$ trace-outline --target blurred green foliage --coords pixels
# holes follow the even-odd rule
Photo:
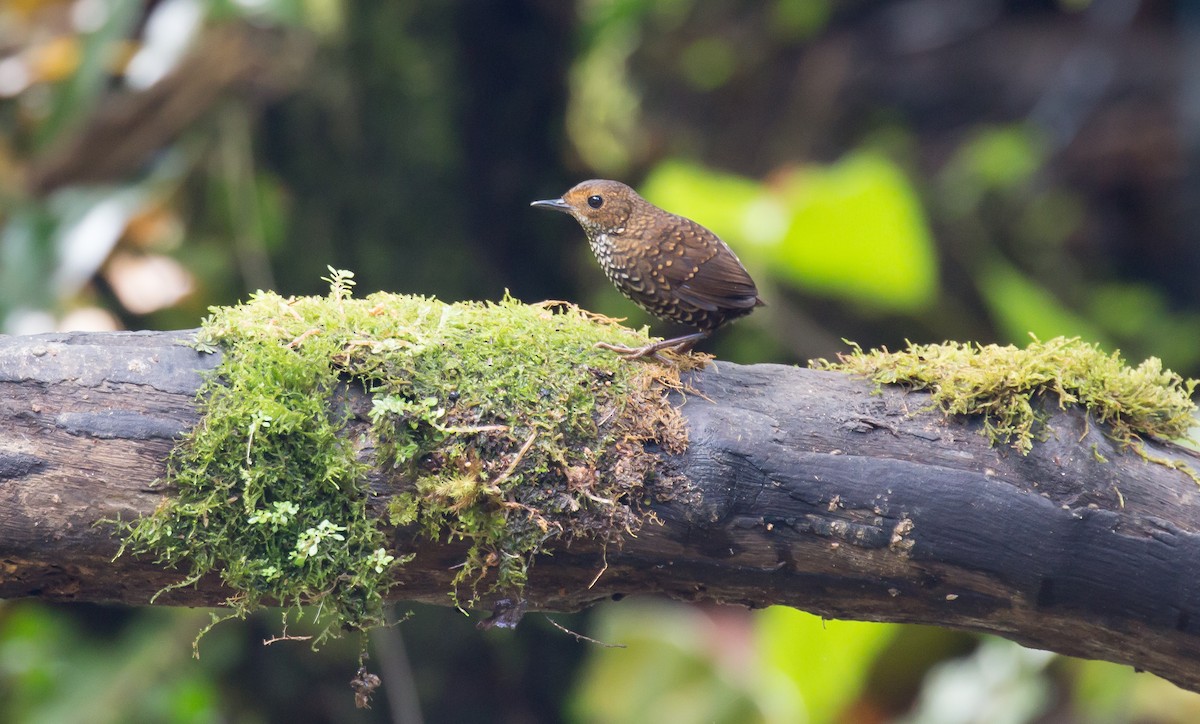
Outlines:
[[[766,279],[864,307],[917,313],[937,295],[937,261],[931,237],[915,193],[899,168],[882,155],[861,151],[827,168],[805,168],[767,185],[678,161],[666,162],[652,170],[642,188],[648,200],[690,218],[703,218],[716,234],[745,250],[754,268],[767,269]]]
[[[694,609],[675,604],[631,601],[620,607],[603,607],[592,628],[595,637],[625,647],[597,649],[590,657],[572,704],[572,719],[579,722],[654,722],[735,724],[759,722],[803,722],[805,704],[795,683],[753,644],[753,618],[743,610]]]
[[[783,607],[773,607],[756,615],[758,643],[765,661],[789,679],[801,696],[810,721],[817,722],[835,721],[862,695],[875,659],[894,636],[897,628],[893,625],[842,621],[826,621],[811,614]]]
[[[1075,336],[1097,341],[1103,346],[1112,346],[1099,328],[1080,315],[1067,308],[1055,298],[1052,292],[1032,280],[1005,261],[997,258],[983,268],[979,281],[980,292],[991,310],[994,320],[1006,339],[1019,339],[1022,333],[1044,339],[1062,336]]]
[[[90,634],[59,610],[26,603],[10,603],[0,616],[0,718],[12,722],[63,724],[71,722],[215,722],[220,720],[219,692],[209,676],[227,664],[231,650],[211,654],[200,671],[189,665],[190,653],[189,640],[205,614],[146,610],[137,627],[115,637]]]

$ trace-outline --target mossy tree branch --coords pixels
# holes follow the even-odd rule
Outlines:
[[[689,427],[688,452],[663,461],[695,484],[695,494],[653,504],[662,525],[648,524],[618,550],[577,542],[537,561],[524,593],[532,609],[573,610],[620,594],[650,594],[751,606],[790,605],[833,618],[922,623],[998,634],[1031,646],[1138,666],[1200,692],[1200,489],[1183,473],[1120,449],[1078,410],[1052,411],[1049,437],[1025,456],[989,445],[975,419],[949,419],[928,408],[928,396],[889,388],[872,395],[873,385],[846,375],[770,365],[739,366],[721,362],[689,377],[693,392],[677,400]],[[162,499],[153,488],[175,437],[198,420],[194,397],[202,370],[213,368],[219,357],[192,350],[190,332],[0,336],[0,598],[35,596],[62,601],[114,601],[139,606],[181,574],[129,556],[113,560],[119,541],[100,520],[148,515]],[[448,589],[465,547],[425,542],[405,568],[392,598],[449,604]],[[195,606],[218,604],[229,595],[214,578],[161,596],[159,603]],[[1200,468],[1196,454],[1173,446],[1146,443],[1148,456]],[[365,413],[354,417],[347,435],[366,431]],[[388,491],[378,482],[380,511]],[[351,388],[350,405],[366,404]]]

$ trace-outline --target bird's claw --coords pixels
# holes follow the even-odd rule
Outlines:
[[[677,345],[672,345],[664,346],[659,343],[655,343],[635,348],[622,345],[617,345],[604,342],[597,342],[593,347],[609,350],[615,352],[622,357],[628,359],[639,359],[652,358],[662,363],[666,364],[670,361],[658,353],[664,349],[672,348]]]

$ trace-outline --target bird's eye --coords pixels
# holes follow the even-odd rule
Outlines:
[[[587,198],[587,202],[590,207],[594,209],[599,209],[603,205],[604,201],[603,197],[599,195],[592,195]]]

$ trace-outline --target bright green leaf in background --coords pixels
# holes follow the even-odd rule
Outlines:
[[[599,608],[591,634],[603,641],[626,647],[598,649],[590,656],[571,701],[573,722],[690,724],[704,722],[716,724],[803,723],[802,704],[794,685],[764,663],[756,644],[753,618],[744,609],[726,608],[701,609],[666,601],[625,601],[621,605]]]
[[[805,167],[771,186],[678,161],[663,163],[647,178],[642,190],[648,199],[668,210],[697,220],[733,245],[755,267],[765,267],[780,283],[790,283],[812,293],[851,300],[864,306],[906,312],[918,311],[931,303],[938,293],[938,267],[933,242],[918,199],[903,172],[884,155],[862,150],[829,167]]]
[[[759,643],[766,665],[786,676],[801,692],[809,720],[814,723],[835,721],[860,694],[871,668],[879,653],[893,638],[897,630],[896,625],[821,619],[817,616],[791,608],[777,606],[757,613]]]
[[[900,169],[883,156],[863,150],[828,168],[794,176],[785,191],[795,214],[779,257],[784,270],[802,285],[836,296],[903,311],[916,311],[931,302],[937,292],[937,264],[933,244],[917,195]]]
[[[573,700],[574,721],[687,723],[694,722],[734,723],[777,722],[790,724],[832,722],[856,699],[878,654],[894,636],[897,626],[827,620],[782,606],[754,613],[734,607],[697,608],[661,601],[633,601],[599,609],[592,634],[602,641],[627,647],[596,649],[589,659]]]

